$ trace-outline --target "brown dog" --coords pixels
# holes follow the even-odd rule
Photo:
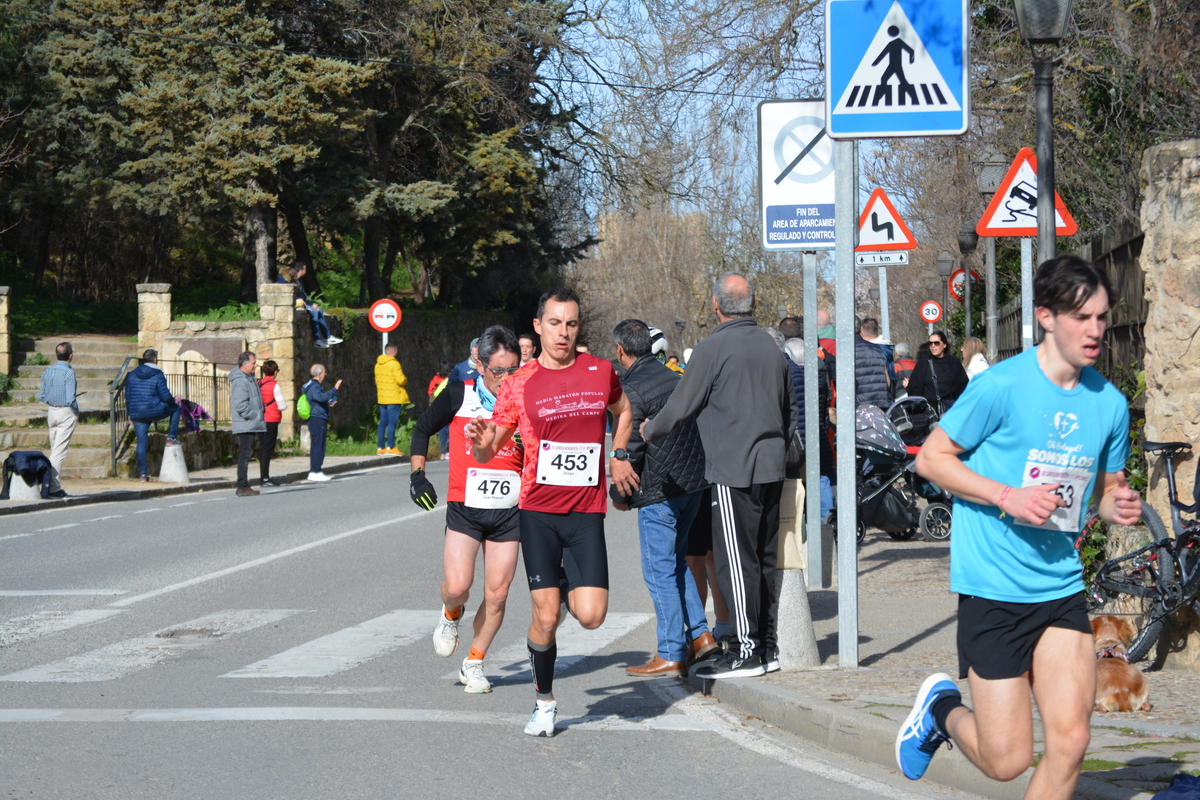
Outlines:
[[[1125,643],[1134,635],[1134,629],[1128,621],[1109,615],[1094,618],[1091,622],[1097,658],[1097,686],[1094,712],[1130,712],[1137,708],[1142,711],[1149,711],[1153,708],[1148,699],[1148,690],[1146,678],[1142,672],[1128,663]]]

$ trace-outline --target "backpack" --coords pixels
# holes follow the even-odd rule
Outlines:
[[[311,413],[311,407],[306,392],[307,382],[302,389],[302,393],[299,398],[296,405],[296,412],[301,420],[309,420]]]

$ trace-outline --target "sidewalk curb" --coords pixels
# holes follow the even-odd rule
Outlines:
[[[775,726],[832,750],[895,770],[895,740],[898,728],[896,722],[830,701],[811,697],[751,678],[704,681],[696,677],[692,672],[688,683],[722,702]],[[948,751],[943,748],[931,763],[924,779],[943,786],[998,800],[1021,800],[1028,786],[1032,769],[1014,781],[1003,783],[987,778],[956,749]],[[1152,795],[1110,785],[1101,781],[1081,776],[1073,800],[1148,800]],[[919,791],[920,782],[913,782],[913,788]]]
[[[215,490],[234,489],[238,486],[236,479],[216,479],[208,481],[200,481],[187,484],[173,484],[155,488],[135,490],[118,490],[96,494],[83,495],[6,507],[0,505],[0,516],[34,512],[51,509],[111,502],[138,500]],[[328,474],[339,474],[374,466],[388,466],[409,463],[409,455],[382,461],[380,456],[376,455],[349,462],[327,465],[321,470]],[[306,481],[307,470],[272,477],[272,481],[281,485]]]

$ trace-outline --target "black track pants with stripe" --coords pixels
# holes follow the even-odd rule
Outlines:
[[[776,650],[776,630],[778,603],[776,573],[779,509],[783,483],[779,481],[742,488],[714,485],[713,550],[719,584],[729,610],[733,638],[729,647],[743,658],[762,653],[773,654]]]

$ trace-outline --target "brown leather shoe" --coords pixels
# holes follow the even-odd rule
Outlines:
[[[693,653],[692,658],[693,661],[699,661],[704,659],[720,647],[710,632],[705,633],[693,640],[690,649]]]
[[[660,657],[656,656],[648,663],[639,667],[630,667],[625,670],[628,675],[642,677],[677,677],[685,674],[685,666],[683,662],[665,660]]]
[[[240,488],[236,490],[236,496],[241,497],[258,496],[260,492],[251,488],[247,487],[248,488]]]

